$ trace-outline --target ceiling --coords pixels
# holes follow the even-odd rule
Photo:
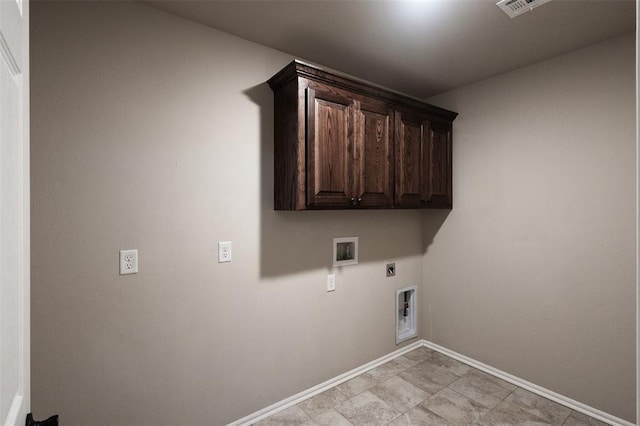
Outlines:
[[[424,98],[533,63],[631,31],[635,30],[635,0],[554,0],[516,18],[510,18],[494,4],[498,0],[444,0],[364,1],[348,0],[248,1],[156,0],[144,2],[152,6],[200,23],[290,54],[298,58],[338,70],[417,97]]]

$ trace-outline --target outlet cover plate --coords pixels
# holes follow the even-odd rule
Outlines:
[[[219,242],[218,245],[218,262],[220,263],[231,262],[232,260],[232,243],[231,241],[227,241],[225,242]]]
[[[330,292],[335,291],[335,274],[329,274],[327,277],[327,292]]]
[[[138,249],[132,249],[128,250],[120,250],[120,275],[134,274],[138,273]]]

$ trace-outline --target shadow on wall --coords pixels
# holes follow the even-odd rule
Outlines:
[[[429,215],[427,235],[431,232],[436,233],[448,215],[449,211],[427,212],[416,210],[338,210],[316,211],[275,211],[273,207],[274,190],[273,95],[268,85],[264,83],[246,90],[244,94],[260,107],[260,135],[261,139],[260,172],[260,277],[270,277],[323,268],[332,269],[333,237],[359,237],[359,263],[390,260],[419,255],[424,253],[433,236],[426,241],[424,231],[424,213]]]
[[[427,253],[429,248],[432,244],[435,237],[451,212],[451,210],[445,209],[435,209],[431,210],[425,210],[423,213],[423,236],[424,234],[423,243],[423,253]]]

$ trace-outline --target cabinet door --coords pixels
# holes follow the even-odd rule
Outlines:
[[[306,125],[307,135],[306,147],[307,155],[307,206],[312,207],[344,207],[352,204],[352,170],[354,135],[353,127],[354,119],[354,112],[353,101],[338,91],[307,88],[307,121]]]
[[[358,206],[386,208],[391,207],[393,203],[393,172],[392,127],[392,113],[384,103],[365,101],[359,103],[356,113],[355,150],[354,168],[355,198]]]
[[[452,127],[451,123],[432,121],[430,125],[428,164],[428,193],[427,199],[429,203],[429,207],[440,208],[452,208]]]
[[[395,116],[395,139],[396,157],[395,161],[396,207],[422,207],[428,200],[428,190],[426,168],[428,164],[427,154],[428,150],[429,122],[425,117],[418,114],[396,111]]]

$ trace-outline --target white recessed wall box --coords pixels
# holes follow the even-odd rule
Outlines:
[[[342,266],[358,264],[358,237],[341,237],[333,239],[333,266]]]
[[[527,12],[532,10],[537,7],[552,0],[502,0],[495,4],[501,9],[509,16],[513,18]]]
[[[417,286],[415,285],[396,290],[395,296],[396,322],[396,344],[397,344],[417,336]]]

